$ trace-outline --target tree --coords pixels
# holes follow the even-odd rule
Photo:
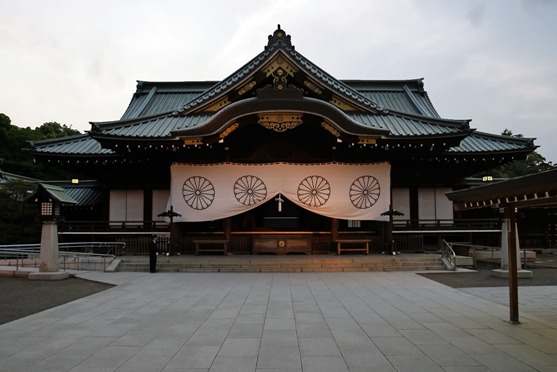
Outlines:
[[[29,127],[21,128],[11,124],[11,119],[6,115],[0,112],[0,167],[5,171],[30,177],[47,180],[52,179],[68,178],[68,175],[61,169],[35,163],[30,155],[23,149],[27,147],[27,141],[51,139],[80,134],[80,132],[64,124],[60,124],[56,122],[47,122],[36,128],[32,129]]]
[[[551,162],[549,162],[541,155],[535,151],[529,154],[527,158],[523,160],[517,160],[495,168],[485,173],[496,178],[512,178],[519,177],[548,170],[555,169],[556,165]],[[505,129],[502,133],[502,135],[520,138],[524,138],[522,134],[514,135],[511,130]]]
[[[73,135],[80,134],[80,132],[71,128],[64,124],[62,125],[56,122],[47,122],[34,130],[38,135],[39,139],[48,139],[64,137]]]
[[[38,223],[38,206],[24,202],[25,198],[29,192],[35,189],[36,185],[32,183],[18,180],[6,182],[0,186],[0,244],[29,243],[36,243],[40,241],[40,223]]]

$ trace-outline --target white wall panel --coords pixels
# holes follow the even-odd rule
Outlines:
[[[109,213],[109,221],[143,221],[144,200],[143,197],[144,193],[143,190],[110,190]]]
[[[153,190],[152,199],[152,221],[164,221],[164,217],[158,217],[157,215],[167,210],[167,205],[169,200],[170,194],[170,190]]]
[[[393,219],[410,219],[410,196],[408,188],[392,188],[392,206],[395,210],[403,213],[403,216],[394,216]]]

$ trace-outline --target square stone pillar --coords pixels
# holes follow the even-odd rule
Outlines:
[[[57,224],[56,221],[43,221],[42,228],[39,272],[29,273],[28,278],[32,280],[60,280],[69,278],[69,273],[59,271],[59,250]]]

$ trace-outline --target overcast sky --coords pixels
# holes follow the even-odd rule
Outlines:
[[[13,125],[35,127],[52,120],[84,132],[90,128],[90,121],[118,120],[124,112],[135,90],[136,80],[167,81],[222,80],[262,51],[278,23],[289,36],[297,51],[338,79],[403,79],[424,78],[425,88],[441,116],[450,119],[472,119],[471,126],[479,131],[499,134],[506,128],[517,134],[537,138],[538,153],[557,164],[557,1],[549,0],[283,0],[277,1],[255,0],[238,1],[224,0],[0,0],[0,112],[10,116]]]

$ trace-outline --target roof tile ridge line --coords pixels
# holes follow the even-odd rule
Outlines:
[[[246,75],[252,73],[256,66],[260,65],[261,61],[265,59],[266,55],[270,54],[272,47],[261,52],[232,73],[202,93],[196,98],[186,103],[178,110],[173,110],[172,115],[175,116],[186,113],[190,113],[192,111],[198,109],[198,106],[206,102],[211,98],[230,90],[229,88],[235,84],[232,84],[240,80],[239,76],[243,74]]]
[[[39,140],[28,140],[25,142],[31,145],[39,144],[40,145],[50,143],[54,144],[58,142],[66,142],[70,140],[79,140],[83,139],[81,137],[85,139],[90,137],[88,130],[86,133],[82,133],[69,136],[52,138]]]
[[[439,117],[435,117],[431,116],[414,114],[395,110],[390,110],[386,115],[391,115],[403,117],[415,120],[423,121],[428,122],[433,122],[434,124],[445,125],[456,127],[460,126],[462,130],[470,129],[469,125],[472,119],[450,119]]]
[[[122,125],[136,124],[140,124],[158,119],[162,119],[166,117],[173,117],[173,111],[168,111],[159,113],[148,116],[142,117],[130,118],[122,120],[122,119],[110,121],[100,122],[90,122],[91,125],[98,129],[103,128],[113,128]]]
[[[351,96],[334,86],[334,84],[329,83],[329,80],[336,82],[347,91],[354,95],[353,99],[355,98],[357,102],[361,107],[362,103],[364,107],[370,107],[382,113],[387,113],[391,111],[364,96],[344,82],[342,80],[335,77],[319,67],[314,63],[297,51],[295,49],[286,47],[285,49],[290,52],[293,57],[303,64],[310,74],[317,77],[322,81],[323,81],[334,90],[341,93],[342,95],[350,97]],[[322,75],[321,77],[310,70],[314,69]],[[324,79],[325,76],[328,79]]]
[[[521,143],[529,143],[533,145],[534,145],[534,141],[538,138],[532,137],[520,137],[504,135],[500,134],[496,134],[479,131],[475,131],[474,134],[476,134],[481,137],[494,139],[501,140],[510,140],[510,142]],[[540,146],[535,146],[538,147]]]
[[[155,95],[157,91],[157,87],[153,86],[149,91],[149,92],[141,104],[132,112],[128,115],[135,117],[140,117],[140,116],[143,111],[152,100]]]
[[[440,117],[440,115],[433,102],[430,97],[428,92],[424,89],[424,94],[429,102],[432,108],[434,113],[439,117]]]
[[[396,83],[400,84],[405,83],[414,83],[418,84],[421,82],[423,83],[424,78],[410,78],[408,79],[337,79],[340,81],[347,83],[352,83],[356,84],[361,83]],[[425,91],[422,86],[422,91],[426,92]]]
[[[423,116],[428,115],[427,111],[414,95],[412,91],[410,89],[407,84],[403,84],[403,90],[404,92],[408,97],[412,103],[418,110]]]

